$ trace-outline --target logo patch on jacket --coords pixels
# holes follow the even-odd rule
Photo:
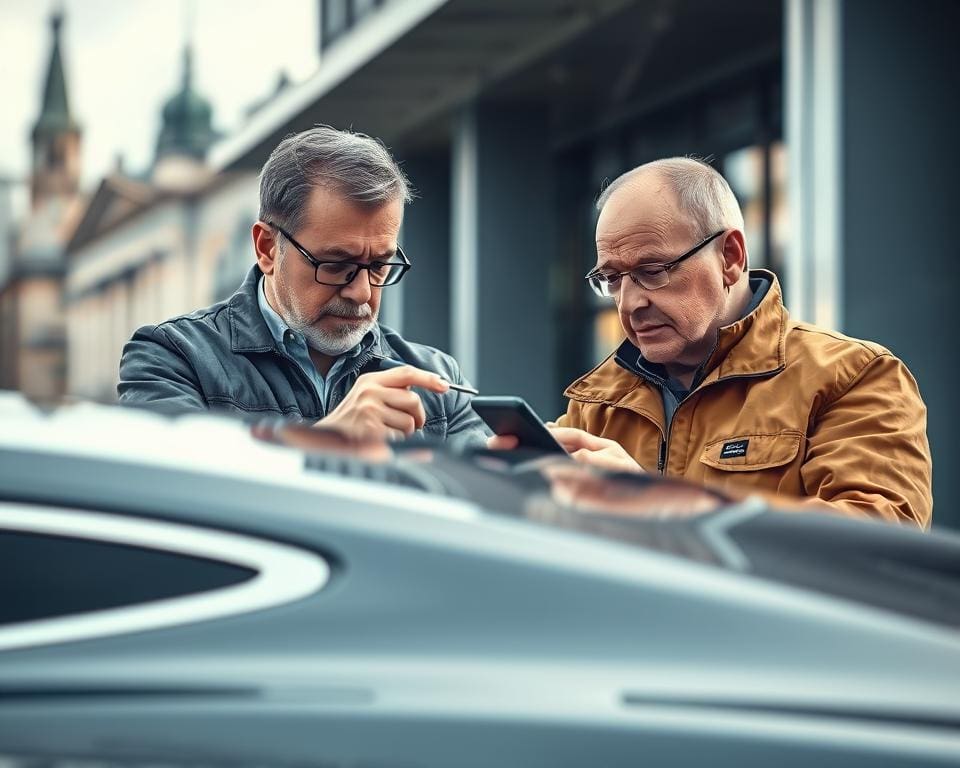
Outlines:
[[[748,448],[749,439],[743,439],[724,443],[721,450],[719,458],[726,459],[745,456]]]

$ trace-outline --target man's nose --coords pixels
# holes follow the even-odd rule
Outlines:
[[[359,305],[367,303],[371,297],[372,293],[372,288],[370,284],[369,270],[359,268],[358,272],[350,283],[340,289],[340,295]]]
[[[650,304],[648,290],[638,284],[628,276],[624,276],[622,280],[617,298],[617,303],[621,310],[632,311],[637,308],[645,307]]]

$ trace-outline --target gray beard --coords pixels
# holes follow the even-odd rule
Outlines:
[[[303,333],[308,346],[320,353],[329,356],[339,356],[356,347],[375,324],[376,316],[370,313],[369,305],[358,306],[354,304],[333,298],[324,308],[320,318],[329,315],[363,318],[365,322],[338,325],[332,330],[326,330],[312,324],[300,323],[296,329]]]
[[[312,327],[302,329],[307,345],[323,355],[336,356],[344,354],[358,345],[374,325],[374,320],[360,325],[346,326],[331,332]]]

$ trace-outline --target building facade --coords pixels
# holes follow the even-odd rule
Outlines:
[[[191,50],[184,51],[182,85],[164,104],[154,164],[142,179],[118,171],[104,178],[88,203],[67,247],[68,261],[64,295],[67,319],[67,390],[71,397],[109,402],[115,401],[119,361],[123,346],[136,328],[202,307],[235,291],[251,264],[250,227],[257,214],[257,173],[242,170],[214,175],[204,158],[216,136],[210,103],[194,89]]]
[[[751,264],[779,273],[792,315],[885,344],[908,363],[929,406],[937,524],[960,526],[960,482],[950,470],[959,457],[952,437],[960,419],[952,387],[953,357],[942,346],[957,285],[953,225],[958,161],[951,148],[958,108],[954,83],[960,53],[949,36],[960,20],[960,5],[948,0],[806,0],[714,2],[704,0],[318,0],[321,65],[314,77],[257,106],[244,129],[215,143],[210,106],[193,88],[189,51],[185,55],[182,87],[165,104],[154,167],[143,179],[117,172],[105,178],[88,202],[78,196],[80,132],[69,110],[57,20],[41,112],[33,136],[32,213],[0,251],[0,384],[50,398],[62,394],[112,401],[120,350],[134,328],[207,304],[232,292],[253,261],[248,232],[257,212],[256,174],[282,136],[321,122],[381,137],[402,162],[419,194],[406,213],[401,240],[415,267],[383,300],[382,319],[411,338],[450,350],[483,392],[522,394],[546,418],[564,410],[563,387],[615,348],[621,332],[610,307],[596,300],[581,279],[594,262],[594,201],[605,182],[644,161],[676,154],[706,157],[729,179],[744,209]]]
[[[581,279],[594,261],[594,202],[604,182],[641,162],[675,154],[707,157],[729,178],[744,207],[751,264],[770,267],[780,275],[793,315],[885,344],[910,365],[930,410],[937,524],[960,525],[960,482],[953,477],[958,406],[951,390],[952,357],[935,342],[950,325],[946,311],[957,288],[952,208],[958,201],[952,130],[957,115],[956,80],[958,52],[947,31],[956,29],[960,7],[949,0],[927,0],[919,6],[902,0],[741,0],[729,4],[700,0],[419,0],[319,0],[322,62],[317,75],[213,150],[213,165],[220,170],[257,169],[283,135],[321,122],[381,137],[401,159],[420,195],[407,212],[401,238],[415,266],[400,288],[384,298],[384,316],[412,338],[448,348],[483,392],[523,394],[544,417],[564,410],[563,387],[615,347],[620,332],[609,308],[596,302]]]
[[[41,101],[41,111],[31,133],[32,156],[30,177],[26,180],[30,190],[30,209],[22,221],[12,221],[8,199],[0,199],[0,235],[5,240],[0,248],[0,388],[18,389],[38,401],[54,401],[62,397],[66,389],[65,370],[66,340],[62,295],[62,284],[65,271],[65,247],[84,205],[79,189],[82,132],[70,109],[61,40],[63,16],[56,13],[51,20],[52,41]],[[10,186],[8,181],[0,192],[0,197],[6,198]]]

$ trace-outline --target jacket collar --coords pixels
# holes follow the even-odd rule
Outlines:
[[[705,376],[700,385],[728,378],[774,374],[784,367],[788,315],[782,301],[782,295],[778,280],[774,274],[765,270],[750,270],[749,278],[764,278],[770,282],[767,292],[756,308],[738,321],[719,330],[716,347],[704,366]],[[614,404],[640,385],[639,376],[663,380],[666,373],[650,369],[636,348],[627,341],[618,350],[594,369],[570,385],[564,394],[574,399]]]
[[[705,382],[743,376],[758,376],[777,372],[785,366],[786,354],[786,334],[788,326],[788,313],[783,304],[781,288],[775,275],[767,270],[750,270],[749,277],[760,277],[770,281],[770,286],[765,296],[754,310],[733,324],[720,328],[718,336],[718,342],[704,369],[707,373]]]
[[[248,273],[240,287],[228,300],[229,323],[231,334],[231,350],[235,353],[253,353],[274,351],[278,348],[278,344],[270,330],[260,309],[258,297],[258,288],[262,272],[255,263]],[[375,324],[368,335],[361,344],[361,356],[366,359],[372,356],[387,357],[390,353],[385,349],[379,325]]]
[[[235,353],[265,352],[275,350],[276,343],[260,311],[257,296],[257,289],[262,272],[255,263],[246,276],[240,287],[228,300],[228,307],[231,336],[231,350]]]

